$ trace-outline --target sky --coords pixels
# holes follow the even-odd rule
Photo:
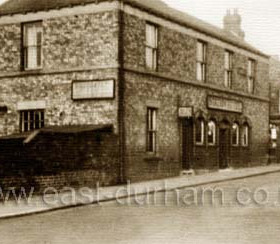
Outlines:
[[[219,27],[223,27],[223,18],[226,13],[227,9],[232,9],[237,8],[242,18],[242,28],[245,32],[245,40],[260,50],[269,55],[280,55],[280,0],[163,0],[164,2],[177,9],[187,13]],[[4,0],[0,0],[1,4]],[[37,0],[41,2],[45,0]]]

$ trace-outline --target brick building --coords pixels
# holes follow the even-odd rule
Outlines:
[[[270,122],[272,126],[280,126],[280,60],[278,56],[272,56],[270,59],[270,70],[269,74],[270,86],[270,99],[271,103],[270,110]]]
[[[0,99],[1,111],[0,124],[1,142],[6,145],[25,145],[21,149],[28,162],[36,161],[41,168],[47,164],[52,173],[59,171],[54,181],[61,181],[62,185],[70,182],[61,176],[69,173],[72,182],[81,181],[81,177],[89,178],[87,171],[98,175],[94,180],[102,178],[105,184],[112,184],[129,179],[133,181],[166,177],[179,175],[182,170],[215,170],[223,168],[265,164],[267,160],[269,133],[269,89],[268,76],[269,62],[268,57],[244,41],[244,33],[241,29],[241,19],[237,11],[228,12],[224,20],[225,30],[220,29],[179,11],[172,9],[159,0],[107,0],[59,0],[55,1],[11,0],[0,6]],[[68,169],[67,151],[77,151],[73,170],[71,174]],[[97,157],[96,143],[105,152]],[[65,138],[71,138],[72,145],[65,144]],[[46,149],[50,154],[41,156]],[[103,170],[100,176],[100,161]],[[83,163],[84,167],[74,167]],[[81,170],[86,173],[77,174]],[[25,167],[32,165],[24,163]],[[9,146],[4,147],[9,151]]]

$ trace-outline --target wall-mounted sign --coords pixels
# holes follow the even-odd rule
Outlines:
[[[179,107],[178,114],[179,118],[189,118],[193,116],[193,107]]]
[[[213,109],[227,111],[231,112],[242,113],[243,111],[243,103],[239,101],[231,99],[229,99],[213,96],[208,96],[207,103],[209,109]]]
[[[91,80],[87,81],[73,81],[72,86],[72,100],[89,99],[109,99],[114,98],[115,83],[114,80],[102,80],[94,81]]]

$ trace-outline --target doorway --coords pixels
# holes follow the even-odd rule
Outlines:
[[[192,166],[193,154],[193,119],[191,118],[185,118],[187,119],[183,119],[182,124],[182,165],[183,170],[190,170]]]
[[[230,148],[230,130],[228,125],[224,125],[220,127],[219,134],[219,168],[221,169],[225,169],[229,167]]]

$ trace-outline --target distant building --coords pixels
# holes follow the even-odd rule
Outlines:
[[[0,103],[1,107],[0,132],[3,137],[0,142],[5,151],[1,155],[12,157],[25,169],[31,169],[36,162],[36,172],[44,176],[36,179],[41,187],[52,174],[51,184],[91,184],[96,180],[108,185],[127,180],[137,181],[175,176],[184,170],[217,170],[232,167],[243,167],[266,164],[269,138],[269,57],[242,40],[245,36],[241,28],[241,18],[237,12],[227,14],[224,20],[225,31],[184,13],[172,9],[159,0],[125,0],[121,1],[65,0],[49,1],[11,0],[0,7]],[[10,172],[7,166],[2,174]]]

